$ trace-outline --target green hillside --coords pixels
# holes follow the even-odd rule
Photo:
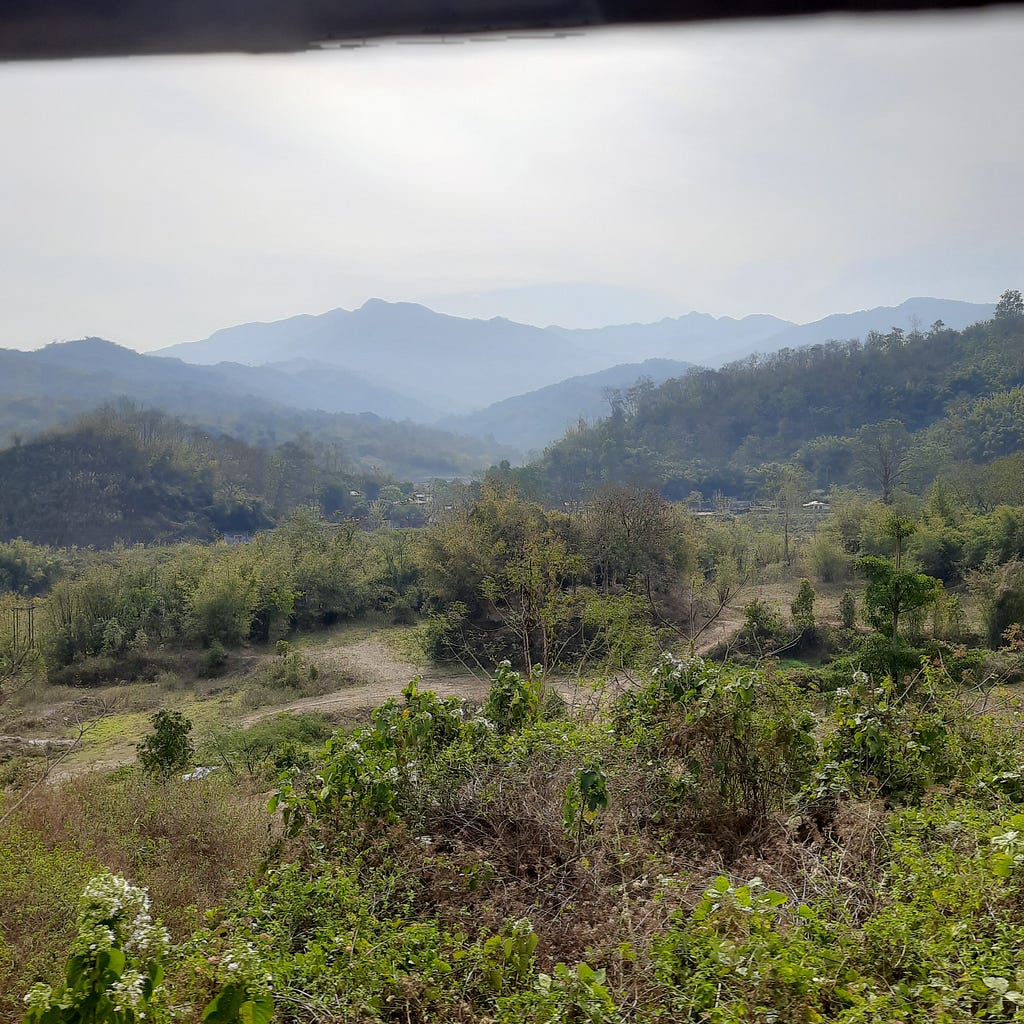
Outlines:
[[[1024,383],[1024,315],[1019,310],[1019,293],[1007,292],[992,320],[955,332],[937,321],[928,331],[871,333],[862,341],[834,342],[744,359],[718,370],[698,370],[648,391],[631,409],[623,408],[590,429],[571,431],[550,449],[536,468],[552,493],[569,496],[608,481],[656,483],[668,497],[682,498],[693,490],[752,496],[760,480],[757,468],[768,462],[798,460],[821,487],[857,482],[876,487],[871,451],[890,446],[899,458],[900,477],[912,472],[915,453],[926,472],[940,463],[983,461],[1013,453],[1020,444],[1021,387]]]
[[[513,449],[410,422],[406,417],[434,415],[400,396],[337,367],[315,367],[296,362],[275,367],[253,367],[237,365],[193,366],[176,360],[143,355],[96,337],[25,352],[0,349],[0,440],[23,441],[43,431],[66,426],[103,403],[129,400],[176,415],[204,431],[229,434],[253,444],[273,446],[296,440],[306,431],[325,443],[340,443],[360,470],[372,473],[380,472],[406,479],[467,476],[502,458],[515,458]],[[388,413],[402,413],[402,422],[385,418]]]
[[[211,539],[222,532],[250,532],[267,526],[300,505],[318,503],[329,513],[362,514],[388,477],[351,471],[344,452],[335,444],[311,441],[308,436],[276,446],[253,446],[230,437],[210,435],[163,413],[126,407],[105,407],[64,428],[0,451],[0,539],[21,538],[40,544],[108,547],[116,543],[164,543],[182,539]]]

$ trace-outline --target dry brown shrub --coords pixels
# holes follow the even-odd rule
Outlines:
[[[263,797],[241,781],[215,775],[203,780],[155,782],[135,772],[111,776],[95,772],[35,790],[18,811],[18,824],[42,837],[51,848],[68,847],[84,851],[109,869],[150,890],[155,911],[176,934],[183,935],[196,924],[196,914],[220,903],[242,879],[257,870],[274,837]]]

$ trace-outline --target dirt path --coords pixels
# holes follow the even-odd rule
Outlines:
[[[306,659],[323,671],[341,675],[354,681],[349,685],[325,694],[258,709],[242,718],[240,723],[244,728],[275,714],[317,711],[340,717],[357,717],[378,707],[390,698],[399,697],[411,679],[419,675],[422,688],[431,690],[440,697],[456,696],[477,703],[485,701],[491,681],[482,673],[476,675],[447,666],[420,665],[404,659],[389,644],[377,637],[369,637],[352,643],[312,649],[306,653]],[[552,677],[549,682],[572,709],[584,709],[601,698],[591,683],[571,677]],[[616,692],[635,685],[635,680],[626,673],[607,681],[607,691]]]
[[[743,613],[734,607],[730,607],[723,610],[719,617],[705,629],[696,640],[695,649],[697,654],[703,656],[707,654],[722,642],[732,637],[743,624]]]
[[[418,665],[401,657],[391,646],[379,638],[372,636],[352,643],[314,648],[305,653],[306,660],[315,665],[323,672],[342,676],[352,681],[348,686],[325,694],[300,699],[284,704],[261,708],[243,717],[240,723],[244,728],[275,714],[319,711],[338,716],[354,716],[378,707],[390,698],[399,696],[412,678],[420,675],[423,688],[431,690],[443,697],[456,696],[479,702],[486,698],[488,682],[471,674]]]
[[[398,698],[411,679],[419,676],[422,688],[432,690],[441,698],[455,696],[477,704],[484,703],[491,683],[482,671],[475,675],[467,670],[455,667],[418,664],[404,656],[387,638],[377,633],[356,637],[339,637],[333,642],[309,647],[302,652],[306,660],[316,665],[324,677],[345,680],[344,684],[326,693],[262,707],[236,719],[228,712],[224,723],[249,727],[262,720],[283,713],[321,712],[334,719],[365,720],[371,711],[391,698]],[[548,682],[574,711],[588,713],[624,691],[639,686],[640,676],[624,672],[600,683],[568,676],[550,678]],[[50,777],[55,780],[72,776],[91,769],[112,769],[135,758],[134,745],[123,742],[98,759],[90,756],[86,764],[78,751],[55,769]],[[703,654],[734,632],[738,624],[738,613],[727,612],[698,639],[696,652]]]

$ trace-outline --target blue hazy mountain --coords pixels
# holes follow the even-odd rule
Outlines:
[[[497,443],[513,446],[525,451],[541,449],[564,434],[567,428],[574,426],[581,420],[591,423],[609,414],[615,397],[610,391],[627,392],[641,381],[648,380],[655,385],[688,372],[692,364],[674,360],[652,359],[639,363],[617,365],[596,373],[575,377],[520,395],[514,396],[472,413],[446,417],[438,421],[437,426],[453,432],[493,438]],[[629,402],[629,394],[623,394],[623,400]]]
[[[228,362],[253,366],[303,360],[321,367],[334,366],[422,405],[460,414],[615,365],[639,363],[654,357],[715,367],[749,354],[864,336],[872,330],[887,332],[896,325],[907,331],[941,320],[954,329],[990,317],[994,305],[915,297],[897,306],[833,315],[809,324],[797,324],[768,315],[753,315],[739,319],[694,312],[648,324],[626,324],[590,329],[541,328],[500,318],[476,319],[439,314],[422,305],[371,300],[355,310],[336,309],[320,315],[302,315],[268,323],[253,323],[226,328],[201,341],[174,345],[156,353],[202,364]]]

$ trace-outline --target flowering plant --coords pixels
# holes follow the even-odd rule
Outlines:
[[[77,922],[78,933],[71,947],[65,986],[57,990],[38,982],[25,997],[27,1024],[134,1024],[146,1020],[161,997],[162,957],[170,942],[165,928],[151,918],[149,898],[145,891],[112,874],[94,877],[88,884],[80,900]]]
[[[109,873],[91,878],[80,899],[77,921],[78,933],[71,947],[65,985],[57,989],[39,982],[23,997],[27,1008],[25,1024],[142,1024],[172,1016],[161,983],[163,976],[162,960],[170,945],[168,931],[151,917],[149,894],[120,877]],[[272,1017],[271,977],[261,970],[255,950],[248,944],[237,944],[219,961],[222,989],[203,1011],[202,1020],[211,1024],[269,1024]]]

